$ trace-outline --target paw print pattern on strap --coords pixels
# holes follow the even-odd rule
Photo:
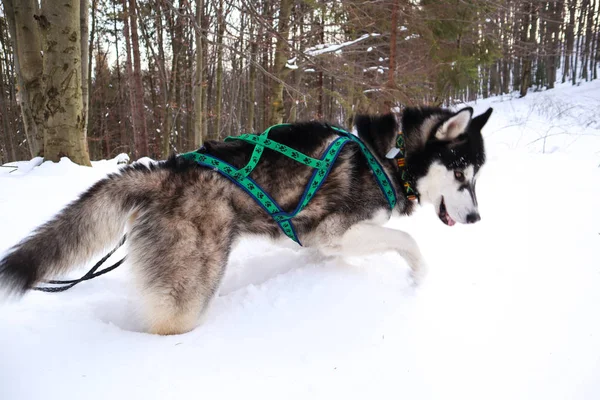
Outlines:
[[[352,141],[358,144],[366,158],[381,189],[392,209],[396,203],[396,194],[390,181],[382,167],[365,145],[356,136],[338,128],[330,127],[341,135],[330,144],[320,159],[313,158],[287,146],[267,138],[270,129],[280,126],[287,126],[291,124],[283,124],[270,127],[260,135],[246,134],[235,137],[228,137],[224,141],[242,140],[255,146],[249,162],[242,168],[238,170],[233,166],[209,154],[194,152],[182,154],[181,157],[192,160],[203,166],[216,170],[229,179],[253,198],[273,219],[287,236],[294,241],[301,245],[291,221],[291,220],[307,206],[318,191],[333,167],[344,145]],[[315,168],[297,207],[293,212],[287,213],[249,176],[260,160],[264,148],[268,148],[307,166]]]

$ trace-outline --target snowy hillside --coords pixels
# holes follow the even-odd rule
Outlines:
[[[206,398],[315,399],[600,399],[600,187],[600,81],[576,87],[561,87],[547,92],[533,93],[522,99],[492,98],[474,104],[477,114],[492,106],[495,111],[484,131],[489,159],[477,185],[482,221],[474,226],[444,226],[429,206],[421,209],[410,219],[393,219],[388,225],[409,231],[417,240],[429,264],[429,275],[417,290],[409,286],[405,261],[390,254],[351,260],[320,260],[308,251],[293,246],[279,247],[257,240],[244,241],[233,254],[219,298],[215,302],[204,324],[186,335],[163,337],[144,334],[135,313],[139,305],[127,266],[61,294],[30,293],[19,301],[0,305],[0,399],[202,399]],[[117,169],[116,160],[96,162],[93,168],[78,167],[64,159],[59,164],[45,163],[35,168],[19,162],[20,169],[0,168],[0,255],[97,180]]]

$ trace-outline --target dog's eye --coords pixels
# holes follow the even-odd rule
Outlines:
[[[462,171],[456,170],[455,169],[454,174],[455,178],[460,182],[463,182],[465,179],[464,173]]]

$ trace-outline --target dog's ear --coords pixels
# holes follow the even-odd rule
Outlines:
[[[387,114],[380,116],[376,116],[360,115],[356,117],[354,122],[359,138],[363,140],[380,158],[384,158],[390,149],[394,148],[399,128],[398,122],[393,114]]]
[[[439,140],[446,141],[451,141],[455,139],[460,135],[465,132],[471,121],[471,117],[473,113],[473,109],[470,107],[466,107],[456,113],[444,122],[442,124],[438,129],[435,134],[435,138]]]
[[[493,109],[492,108],[488,108],[488,110],[484,113],[472,119],[471,123],[471,127],[474,132],[480,132],[481,130],[485,125],[489,119],[493,111]]]

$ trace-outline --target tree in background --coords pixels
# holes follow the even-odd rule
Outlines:
[[[82,165],[91,165],[86,142],[87,98],[84,105],[82,87],[87,80],[87,64],[82,65],[82,43],[80,19],[80,4],[87,9],[88,3],[84,0],[43,0],[40,9],[36,0],[3,0],[13,42],[13,48],[16,49],[15,58],[16,72],[20,85],[21,108],[28,141],[32,155],[42,154],[46,160],[59,161],[61,157],[69,157],[73,161]],[[83,46],[87,48],[89,39],[85,36]]]
[[[34,0],[3,0],[5,18],[9,28],[10,36],[12,40],[12,51],[14,66],[14,71],[17,81],[19,103],[27,144],[32,157],[43,153],[44,127],[44,120],[43,111],[45,103],[45,96],[43,84],[42,39],[37,22],[34,16],[39,14],[38,3]]]
[[[453,105],[494,95],[513,93],[524,96],[530,91],[552,89],[557,80],[573,84],[597,78],[600,58],[600,0],[442,0],[341,0],[91,0],[41,1],[41,10],[37,0],[1,0],[0,19],[0,153],[2,162],[44,154],[51,160],[65,154],[77,161],[88,145],[93,159],[112,157],[123,151],[134,157],[166,158],[172,153],[195,149],[205,140],[265,129],[269,124],[318,118],[349,127],[355,113],[397,111],[408,105]],[[53,22],[47,13],[57,13],[53,6],[66,8],[61,21]],[[69,129],[55,129],[67,119]],[[71,18],[77,13],[89,26]],[[70,33],[51,32],[53,25]],[[44,143],[54,149],[52,157]],[[76,131],[79,139],[70,139]]]

